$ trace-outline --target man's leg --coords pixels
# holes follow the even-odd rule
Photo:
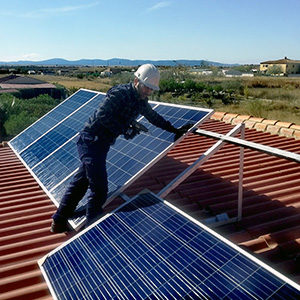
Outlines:
[[[97,152],[91,155],[91,157],[83,159],[85,165],[86,175],[88,179],[89,183],[90,192],[88,196],[88,200],[86,210],[86,217],[87,219],[86,224],[88,225],[94,222],[98,218],[99,218],[103,211],[102,207],[105,202],[107,198],[108,188],[108,184],[106,166],[106,159],[109,148],[109,145],[103,145]]]
[[[64,195],[56,212],[53,216],[53,219],[56,224],[59,232],[63,232],[67,227],[67,221],[73,214],[79,202],[85,194],[88,188],[88,180],[86,175],[85,167],[83,163],[75,174]],[[52,232],[57,232],[54,227]]]

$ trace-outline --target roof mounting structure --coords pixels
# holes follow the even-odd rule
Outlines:
[[[252,142],[244,140],[245,124],[241,123],[237,125],[228,133],[226,135],[204,130],[199,129],[193,130],[194,134],[202,135],[208,137],[220,140],[204,153],[191,165],[187,169],[182,172],[159,192],[157,195],[163,198],[165,197],[174,189],[197,169],[215,153],[226,143],[230,143],[235,145],[240,146],[240,159],[239,178],[238,201],[238,216],[234,218],[228,219],[223,219],[215,225],[222,225],[242,220],[243,183],[244,154],[244,148],[248,148],[250,149],[259,151],[282,158],[300,163],[300,154],[294,153],[276,148]],[[240,139],[233,136],[239,133],[242,135]]]

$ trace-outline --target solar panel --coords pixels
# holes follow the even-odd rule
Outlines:
[[[300,287],[296,284],[249,254],[204,225],[183,213],[170,204],[161,200],[151,193],[136,196],[132,201],[127,202],[113,213],[106,216],[39,261],[40,267],[47,282],[53,297],[57,299],[210,299],[300,299]]]
[[[80,165],[80,161],[78,157],[76,144],[78,133],[93,112],[105,98],[105,94],[86,90],[80,90],[12,140],[10,144],[17,154],[54,202],[58,206],[65,190]],[[149,129],[149,133],[142,133],[133,139],[128,141],[123,138],[119,137],[108,153],[107,162],[109,197],[108,202],[112,199],[139,176],[158,159],[164,155],[168,149],[174,145],[174,134],[165,131],[149,123],[144,117],[140,116],[138,120]],[[179,127],[191,121],[197,125],[211,114],[213,110],[155,102],[150,102],[151,106],[166,119],[170,121],[175,127]],[[75,228],[82,225],[84,221],[84,216],[74,218],[71,224]],[[87,199],[87,194],[77,207],[77,211],[84,211]]]
[[[86,103],[86,101],[98,94],[92,91],[80,90],[72,95],[59,105],[26,129],[10,141],[10,145],[19,153],[26,147],[29,145],[67,116],[82,105]]]

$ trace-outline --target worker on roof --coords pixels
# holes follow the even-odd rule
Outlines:
[[[106,166],[106,159],[110,146],[114,144],[117,137],[123,134],[126,139],[131,139],[141,132],[136,119],[140,114],[146,117],[146,119],[154,125],[170,132],[174,133],[177,138],[184,134],[189,129],[185,127],[177,129],[169,122],[156,112],[152,108],[148,102],[148,98],[154,90],[158,92],[160,76],[158,69],[153,64],[145,64],[140,66],[134,74],[135,78],[133,83],[124,84],[113,87],[108,91],[103,102],[90,118],[83,129],[80,133],[77,145],[78,152],[81,164],[78,170],[75,174],[64,195],[56,212],[53,216],[53,221],[51,227],[51,232],[56,233],[64,232],[68,230],[68,219],[72,217],[79,202],[90,188],[86,208],[86,225],[91,224],[103,214],[102,207],[107,198],[108,190],[108,184]]]

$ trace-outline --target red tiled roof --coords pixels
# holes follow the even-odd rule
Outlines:
[[[300,240],[300,165],[296,163],[251,150],[245,149],[243,220],[238,224],[225,225],[216,229],[232,241],[253,253],[295,281],[300,282],[299,254]],[[1,291],[0,300],[9,299],[52,299],[37,264],[37,260],[70,237],[64,234],[52,235],[49,231],[51,216],[55,210],[54,205],[8,146],[0,149],[0,180],[1,250]],[[239,147],[227,144],[166,197],[166,199],[201,221],[214,215],[225,212],[231,217],[236,216],[237,211],[237,192],[239,161]],[[216,141],[209,138],[189,134],[186,138],[128,188],[125,193],[131,196],[146,188],[157,193],[178,174],[194,161]],[[259,132],[253,129],[246,129],[246,139],[255,142],[294,152],[300,153],[300,141],[267,133]],[[234,126],[217,120],[207,120],[200,128],[220,133],[227,133]],[[110,206],[108,210],[118,206],[120,202],[117,198]]]
[[[51,221],[51,217],[56,210],[55,206],[14,153],[9,147],[0,147],[0,257],[1,255],[0,264],[1,274],[0,283],[1,289],[0,300],[6,300],[10,299],[21,300],[39,299],[40,300],[52,299],[46,283],[41,273],[37,263],[38,260],[72,236],[72,234],[53,234],[49,232]],[[120,199],[115,199],[105,210],[110,211],[120,205]]]

